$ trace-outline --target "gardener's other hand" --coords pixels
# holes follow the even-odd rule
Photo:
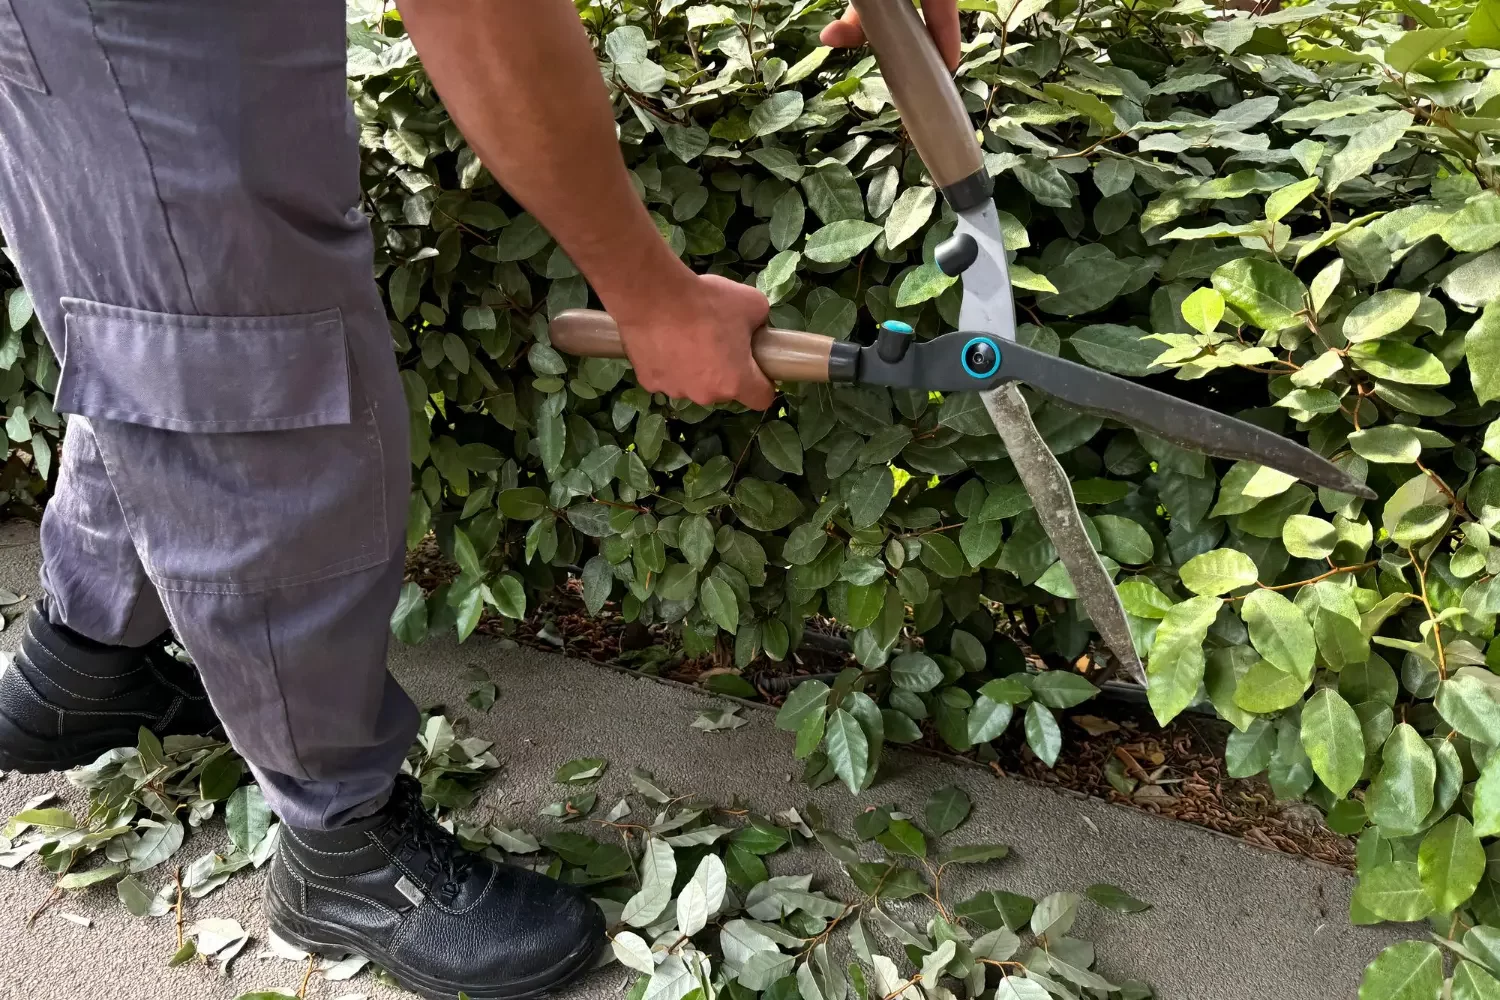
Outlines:
[[[768,320],[769,302],[756,288],[716,275],[696,275],[685,270],[666,287],[653,289],[629,302],[604,302],[617,324],[630,361],[643,388],[707,406],[736,400],[753,409],[763,410],[772,404],[776,392],[751,355],[751,337]]]
[[[961,40],[957,0],[924,0],[922,8],[927,27],[944,61],[951,71],[956,69],[961,59]],[[821,34],[821,43],[834,47],[857,47],[866,43],[866,38],[857,12],[852,5],[840,19],[828,25]]]

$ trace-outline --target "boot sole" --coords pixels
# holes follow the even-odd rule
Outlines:
[[[523,980],[497,986],[487,986],[454,982],[427,976],[408,969],[366,941],[357,940],[344,929],[312,920],[290,911],[268,882],[264,895],[264,907],[272,931],[286,942],[304,951],[337,961],[352,954],[366,958],[395,978],[404,989],[430,1000],[456,1000],[461,993],[473,1000],[522,1000],[547,995],[593,967],[606,942],[603,915],[596,910],[593,932],[585,943],[549,969]]]
[[[41,739],[19,728],[7,717],[0,715],[0,770],[34,774],[65,770],[90,763],[111,749],[122,746],[134,746],[137,741],[137,731],[111,730],[91,735],[89,739]]]
[[[89,734],[88,738],[59,738],[47,739],[39,738],[16,726],[8,717],[0,713],[0,771],[13,771],[26,774],[38,774],[67,770],[92,763],[105,753],[119,747],[137,746],[139,729],[106,730]],[[222,725],[203,735],[224,739]]]

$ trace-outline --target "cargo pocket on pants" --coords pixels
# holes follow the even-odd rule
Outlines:
[[[339,310],[288,316],[229,317],[164,314],[65,297],[64,351],[55,408],[89,419],[140,556],[153,581],[162,589],[208,593],[246,593],[312,581],[374,566],[389,559],[384,454],[372,407],[352,376],[343,323]]]

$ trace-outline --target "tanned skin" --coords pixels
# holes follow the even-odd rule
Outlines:
[[[405,26],[439,95],[476,154],[507,191],[546,228],[578,267],[615,321],[642,388],[705,405],[737,401],[753,409],[766,409],[774,400],[774,388],[751,358],[751,335],[768,320],[769,303],[757,289],[719,276],[694,274],[662,239],[633,188],[618,144],[613,109],[590,42],[571,0],[397,0]],[[950,68],[957,65],[960,45],[957,0],[926,0],[924,11],[931,32]],[[839,47],[862,45],[866,40],[853,10],[823,30],[822,42]]]

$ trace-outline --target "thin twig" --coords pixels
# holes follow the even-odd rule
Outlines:
[[[297,998],[304,998],[318,957],[316,953],[309,954],[308,964],[301,984],[296,994]]]
[[[1453,491],[1437,473],[1425,467],[1418,459],[1415,463],[1419,469],[1430,478],[1437,487],[1450,501],[1458,512],[1467,515],[1468,511],[1465,506],[1457,497]]]
[[[1419,584],[1421,589],[1420,598],[1432,625],[1432,636],[1438,661],[1437,665],[1440,680],[1447,680],[1447,675],[1445,651],[1441,639],[1441,623],[1437,621],[1429,600],[1425,577],[1425,566],[1418,564],[1414,554],[1408,549],[1411,564],[1418,574]]]
[[[43,903],[30,914],[27,920],[28,926],[34,923],[52,904],[63,896],[64,892],[61,888],[54,888],[52,892]]]
[[[1359,572],[1379,565],[1377,560],[1356,565],[1341,567],[1336,567],[1315,577],[1286,584],[1270,586],[1260,585],[1258,589],[1277,591],[1295,588],[1315,583],[1335,576],[1353,572]],[[1226,599],[1232,602],[1243,599],[1243,597],[1232,597]]]
[[[174,876],[176,887],[176,927],[177,947],[180,952],[184,944],[184,896],[180,865],[174,870]]]

